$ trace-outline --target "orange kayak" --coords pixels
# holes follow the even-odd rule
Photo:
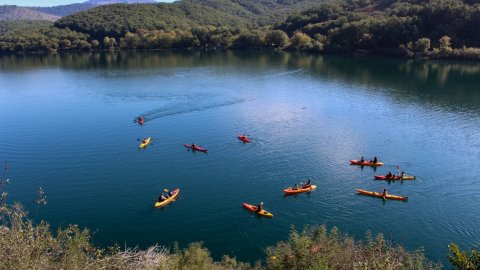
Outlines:
[[[406,201],[408,200],[408,197],[401,196],[388,194],[385,196],[383,196],[383,193],[370,191],[365,190],[361,189],[356,189],[357,192],[363,195],[366,195],[380,198],[387,199],[397,200]]]
[[[360,160],[350,160],[350,165],[354,165],[369,166],[373,166],[371,167],[378,166],[382,166],[385,164],[382,162],[378,162],[374,163],[369,161],[365,161],[361,162]]]
[[[300,193],[309,192],[315,190],[317,186],[315,185],[310,185],[310,187],[304,188],[298,187],[300,188],[295,189],[291,187],[288,188],[283,190],[283,192],[287,195],[297,194]]]

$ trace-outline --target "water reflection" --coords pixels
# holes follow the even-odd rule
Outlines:
[[[480,82],[480,66],[474,62],[448,61],[428,61],[395,59],[375,57],[324,56],[316,54],[277,52],[256,52],[232,51],[218,52],[182,51],[127,52],[121,52],[62,53],[51,55],[29,55],[19,56],[13,55],[0,57],[0,70],[10,73],[48,67],[78,70],[108,70],[117,72],[123,70],[148,70],[156,75],[172,76],[172,69],[199,67],[206,68],[210,67],[221,68],[235,67],[237,72],[242,70],[249,71],[253,68],[267,71],[273,67],[290,71],[306,70],[314,75],[331,80],[340,80],[347,83],[361,85],[373,89],[389,89],[393,98],[407,102],[417,101],[423,103],[433,103],[444,106],[450,109],[478,109],[480,105],[480,91],[476,91]],[[123,76],[119,73],[102,73],[101,76]]]

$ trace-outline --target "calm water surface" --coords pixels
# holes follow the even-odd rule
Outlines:
[[[171,246],[175,240],[182,246],[194,241],[203,241],[216,258],[226,253],[244,260],[253,261],[264,257],[264,248],[286,238],[292,225],[300,229],[307,225],[323,224],[334,226],[361,239],[368,229],[413,249],[423,246],[429,258],[446,264],[447,245],[453,241],[465,248],[477,246],[480,241],[480,170],[480,65],[469,62],[427,62],[377,58],[329,57],[305,54],[263,53],[138,52],[134,53],[103,53],[13,57],[0,57],[0,160],[8,160],[9,202],[21,201],[35,220],[45,219],[57,227],[73,223],[93,229],[95,242],[103,245],[115,243],[144,247],[157,243]],[[386,201],[355,195],[355,188],[378,190],[386,186],[390,193],[408,196],[409,202]],[[373,180],[373,175],[397,170],[397,165],[406,172],[418,176],[416,181],[389,183]],[[282,189],[309,178],[319,187],[313,193],[283,198]],[[163,188],[181,188],[179,200],[163,209],[154,209],[153,203]],[[260,219],[241,208],[241,202],[257,203],[261,201],[274,215],[274,219]],[[377,169],[349,166],[348,159],[378,156],[386,165]],[[208,154],[188,152],[181,144],[194,142],[210,150]],[[44,188],[48,201],[46,206],[33,204],[38,186]],[[139,152],[137,139],[151,136],[155,142],[145,150]],[[256,141],[245,145],[235,138],[244,131]],[[146,117],[145,126],[134,125],[133,120],[138,114]]]

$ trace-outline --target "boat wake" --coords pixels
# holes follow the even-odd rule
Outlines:
[[[241,99],[233,100],[229,101],[208,103],[204,104],[193,104],[196,103],[192,101],[186,102],[174,103],[144,112],[140,114],[145,118],[144,122],[149,121],[163,117],[189,113],[193,112],[204,111],[212,109],[234,105],[242,103],[249,101],[246,97]]]

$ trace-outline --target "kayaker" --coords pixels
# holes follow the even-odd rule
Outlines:
[[[385,198],[387,195],[387,189],[385,188],[384,187],[382,196]]]
[[[173,194],[171,190],[168,190],[167,195],[169,197],[173,196]]]
[[[362,156],[360,160],[361,163],[365,162],[364,161],[364,157]]]
[[[256,212],[261,212],[263,209],[263,202],[260,202],[262,203],[258,204]]]
[[[161,202],[162,202],[167,199],[163,193],[159,196],[159,197],[158,201]]]
[[[298,184],[295,184],[293,188],[293,190],[298,190],[299,187]]]
[[[142,141],[143,144],[146,144],[147,140],[145,137]]]
[[[403,170],[400,175],[400,179],[403,179],[404,175],[404,174]]]
[[[376,164],[378,161],[376,155],[373,160],[373,164]]]
[[[143,122],[144,120],[140,115],[138,118],[138,122]]]
[[[303,185],[302,189],[303,188],[307,188],[311,187],[311,181],[312,180],[308,179],[307,183]]]
[[[193,142],[191,146],[192,149],[196,149],[197,147],[194,142]]]
[[[388,178],[392,178],[392,174],[390,170],[389,173],[385,176]]]

